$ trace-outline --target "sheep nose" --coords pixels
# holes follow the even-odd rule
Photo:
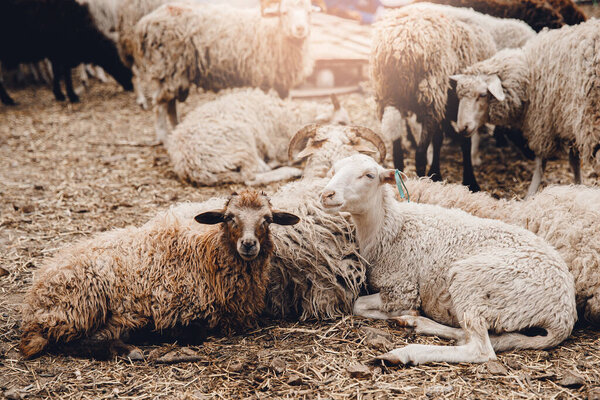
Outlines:
[[[300,37],[304,36],[306,28],[302,25],[298,25],[295,30],[296,32],[296,36]]]
[[[246,239],[242,240],[242,245],[245,250],[249,250],[256,246],[256,240],[254,239]]]
[[[324,190],[321,194],[321,196],[323,200],[328,199],[332,199],[335,195],[336,192],[333,190]]]

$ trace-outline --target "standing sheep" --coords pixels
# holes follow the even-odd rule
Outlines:
[[[521,49],[509,49],[501,51],[491,58],[466,68],[463,73],[452,77],[456,81],[459,100],[457,124],[459,130],[471,135],[485,123],[514,127],[521,130],[536,158],[536,166],[528,192],[529,197],[536,192],[541,182],[546,160],[561,151],[563,147],[570,148],[569,157],[576,184],[581,182],[579,154],[586,161],[595,161],[595,168],[600,168],[600,157],[598,153],[600,146],[600,75],[600,20],[591,20],[576,26],[566,26],[561,29],[541,32]]]
[[[192,83],[205,90],[217,91],[225,88],[249,86],[264,89],[274,88],[282,98],[287,97],[290,89],[301,82],[312,71],[312,62],[308,54],[309,23],[311,6],[309,0],[281,0],[279,7],[279,18],[264,18],[255,10],[236,9],[227,6],[197,5],[190,3],[173,3],[164,5],[141,19],[135,27],[134,60],[146,93],[150,93],[156,108],[156,130],[158,140],[164,140],[169,132],[168,117],[172,127],[177,125],[176,100],[185,101]]]
[[[496,219],[528,229],[555,247],[566,263],[575,279],[577,307],[581,319],[597,326],[600,325],[600,230],[597,225],[600,220],[600,189],[582,186],[553,186],[546,188],[527,200],[498,200],[486,193],[471,193],[462,186],[435,182],[425,179],[408,179],[406,183],[412,201],[419,203],[434,204],[449,208],[457,208],[479,217]]]
[[[462,211],[411,202],[396,202],[391,184],[395,184],[395,170],[386,170],[366,155],[355,155],[336,162],[333,169],[334,174],[322,193],[322,205],[331,212],[343,211],[351,213],[356,229],[361,254],[369,264],[368,271],[369,285],[377,294],[360,297],[354,305],[355,315],[384,319],[396,317],[401,325],[413,327],[417,333],[432,334],[456,340],[458,345],[446,347],[414,344],[383,354],[380,358],[394,363],[417,364],[432,362],[485,362],[496,358],[496,352],[517,349],[545,349],[558,345],[570,335],[577,318],[573,277],[556,250],[530,232],[498,221],[474,217]],[[545,335],[527,336],[520,332],[533,328],[544,329]],[[419,310],[425,317],[406,315]]]
[[[130,349],[119,340],[133,330],[148,327],[156,331],[194,324],[219,329],[227,333],[251,326],[263,308],[273,246],[269,224],[292,225],[299,221],[294,214],[273,210],[267,197],[254,191],[243,191],[230,197],[223,208],[194,215],[193,205],[175,208],[159,215],[139,228],[132,227],[106,232],[64,250],[51,259],[37,277],[27,295],[23,316],[23,331],[20,349],[24,357],[33,357],[52,344],[76,344],[79,338],[95,357],[106,358],[117,350]],[[199,223],[219,226],[204,228],[193,220]]]
[[[228,183],[266,184],[271,181],[282,180],[300,176],[301,172],[298,168],[285,167],[277,169],[275,167],[288,164],[287,149],[291,136],[303,126],[311,122],[328,122],[332,124],[348,125],[350,121],[347,113],[336,100],[333,110],[328,113],[325,105],[309,101],[295,102],[281,99],[271,93],[265,93],[259,89],[243,89],[221,96],[215,100],[203,104],[191,111],[166,140],[166,147],[176,174],[181,178],[198,185],[214,185]]]
[[[433,160],[428,174],[440,181],[441,177],[439,156],[444,132],[451,134],[454,132],[449,120],[455,115],[456,103],[448,77],[466,67],[491,56],[497,51],[493,37],[486,31],[475,25],[470,25],[434,10],[405,8],[388,12],[375,31],[371,54],[371,74],[376,93],[377,111],[379,118],[383,119],[383,110],[396,108],[405,118],[409,112],[415,114],[422,127],[421,139],[418,144],[415,159],[416,169],[419,176],[425,176],[427,148],[433,139]],[[470,140],[463,139],[461,145],[463,157],[463,183],[475,191],[479,190],[472,168],[470,153]],[[395,166],[403,170],[402,145],[397,140],[394,144]]]
[[[565,23],[564,19],[559,10],[557,10],[545,0],[441,0],[414,0],[417,2],[421,1],[445,4],[450,6],[471,8],[481,13],[501,18],[520,19],[527,23],[537,32],[541,31],[545,27],[553,29],[562,27]]]
[[[53,91],[57,100],[61,101],[65,99],[60,87],[60,80],[64,79],[69,100],[74,103],[80,100],[73,90],[70,69],[81,63],[93,63],[102,67],[110,74],[127,90],[132,90],[131,73],[121,62],[115,44],[97,29],[94,24],[87,6],[78,4],[75,0],[2,0],[0,4],[0,53],[0,62],[7,67],[14,67],[21,62],[33,62],[47,58],[51,61],[54,76]],[[6,104],[14,104],[0,82],[0,99]],[[8,39],[18,37],[19,40]]]

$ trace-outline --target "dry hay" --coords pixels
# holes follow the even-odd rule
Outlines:
[[[145,222],[154,213],[177,201],[200,201],[214,195],[225,194],[238,187],[194,188],[179,182],[171,171],[164,149],[147,145],[154,141],[152,114],[137,109],[133,94],[121,92],[115,84],[97,85],[82,96],[82,104],[58,104],[46,87],[11,91],[21,105],[15,108],[0,107],[0,264],[10,275],[0,277],[0,392],[9,397],[78,399],[91,398],[165,399],[202,398],[438,398],[578,398],[593,394],[600,381],[600,344],[594,331],[580,327],[564,345],[549,351],[526,351],[500,354],[499,361],[481,365],[458,365],[438,364],[407,368],[387,368],[371,361],[375,355],[391,347],[412,343],[449,343],[433,338],[418,337],[386,323],[349,317],[328,323],[302,323],[267,321],[259,330],[233,338],[210,337],[203,346],[182,349],[171,344],[143,346],[146,362],[131,362],[125,359],[103,362],[48,354],[32,361],[21,361],[16,350],[19,334],[18,306],[35,270],[43,259],[74,239],[107,229]],[[497,149],[486,139],[482,167],[475,171],[482,187],[502,198],[525,193],[533,163],[523,160],[511,149]],[[372,100],[356,94],[342,98],[344,105],[365,124],[371,118]],[[442,173],[453,183],[462,177],[457,147],[445,147]],[[572,178],[565,159],[549,163],[545,183],[570,183]],[[182,114],[213,95],[193,94],[181,108]],[[183,357],[201,361],[169,364],[174,348]],[[584,179],[590,184],[589,170],[585,170]],[[276,185],[266,189],[273,193]]]

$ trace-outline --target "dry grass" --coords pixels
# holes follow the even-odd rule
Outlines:
[[[163,148],[147,146],[154,138],[151,114],[136,108],[133,94],[121,92],[115,85],[94,85],[78,105],[56,104],[47,88],[10,90],[21,105],[15,108],[0,107],[0,266],[11,272],[0,279],[0,392],[13,398],[60,398],[64,399],[103,398],[143,399],[150,398],[378,398],[453,397],[468,398],[581,398],[600,384],[600,344],[594,331],[580,327],[564,345],[550,351],[528,351],[500,354],[499,362],[486,365],[435,365],[407,368],[389,368],[370,362],[381,350],[414,342],[437,343],[438,339],[418,337],[383,323],[348,317],[338,321],[314,323],[268,322],[260,330],[231,338],[210,337],[203,346],[188,348],[186,355],[198,356],[203,361],[168,365],[155,363],[159,357],[178,347],[170,344],[142,346],[148,361],[132,363],[121,358],[108,363],[49,354],[30,361],[21,361],[16,348],[19,335],[19,305],[34,271],[43,259],[77,238],[107,229],[145,222],[154,213],[177,201],[200,201],[212,196],[229,193],[233,187],[194,188],[179,182],[171,171]],[[512,149],[496,149],[489,139],[484,142],[484,166],[476,172],[482,188],[502,197],[525,193],[533,163],[522,161]],[[458,149],[446,146],[442,173],[451,181],[459,181],[461,174]],[[341,99],[351,113],[365,122],[373,112],[361,96],[355,95]],[[565,160],[550,162],[546,183],[569,183],[572,179]],[[211,95],[193,94],[181,109],[184,114]],[[563,377],[572,371],[582,379],[576,387],[567,387]],[[353,372],[352,364],[366,364],[366,371]],[[585,170],[586,182],[592,182]],[[273,193],[275,186],[266,189]]]

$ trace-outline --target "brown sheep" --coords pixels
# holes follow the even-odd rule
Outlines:
[[[273,210],[267,197],[254,191],[245,191],[231,196],[223,208],[198,214],[198,205],[189,204],[173,208],[157,216],[142,226],[113,230],[83,241],[60,252],[48,262],[36,278],[27,295],[23,316],[23,333],[19,347],[24,357],[29,358],[38,354],[51,344],[67,350],[83,348],[89,356],[102,359],[133,350],[121,341],[130,332],[143,328],[160,331],[182,326],[199,325],[228,334],[252,326],[265,305],[265,294],[271,268],[270,263],[273,247],[269,224],[290,225],[297,223],[299,218],[289,213]],[[197,224],[194,220],[202,224],[220,224],[212,228]]]

